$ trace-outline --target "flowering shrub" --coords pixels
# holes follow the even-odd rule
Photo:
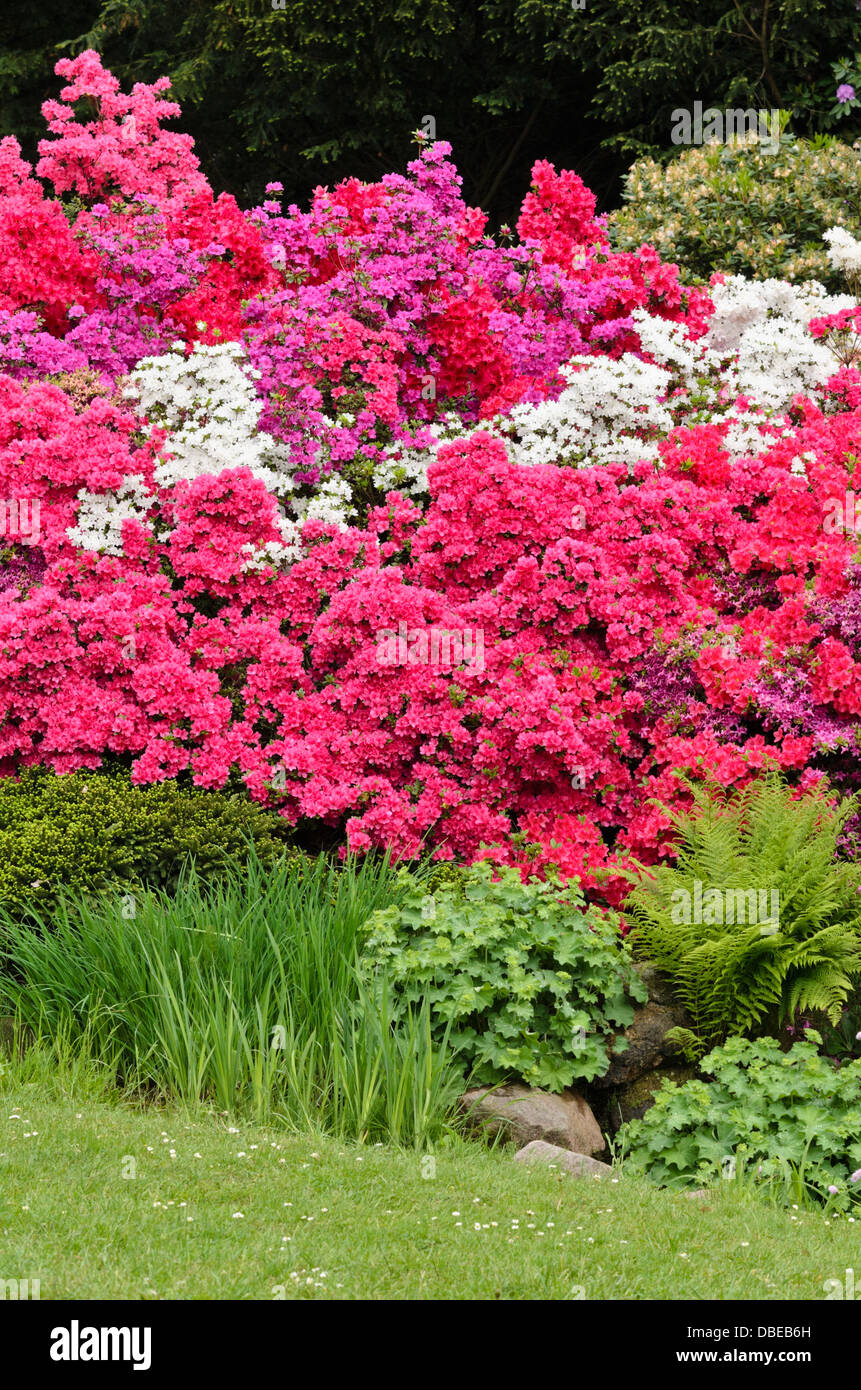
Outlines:
[[[592,198],[575,175],[538,163],[516,237],[486,235],[483,213],[464,204],[448,146],[424,141],[405,173],[316,191],[309,210],[281,207],[278,184],[249,212],[208,189],[187,140],[166,133],[162,83],[125,98],[92,52],[59,65],[70,86],[46,111],[53,131],[34,174],[7,140],[0,148],[0,267],[21,254],[17,197],[40,209],[44,284],[19,276],[0,305],[0,497],[5,544],[0,602],[0,774],[39,764],[65,773],[121,757],[141,784],[187,774],[199,788],[239,787],[293,824],[321,823],[359,851],[384,844],[407,856],[429,843],[438,858],[487,858],[535,874],[552,865],[613,905],[625,895],[627,855],[651,863],[669,854],[670,809],[691,804],[685,776],[741,788],[767,768],[784,769],[804,788],[828,775],[851,790],[861,708],[861,583],[853,488],[861,444],[861,374],[811,328],[855,304],[818,286],[722,278],[690,290],[653,249],[612,252]],[[78,120],[79,96],[92,97],[98,118]],[[857,254],[835,235],[831,258]]]
[[[608,220],[611,242],[622,249],[635,249],[646,241],[662,255],[678,259],[689,278],[707,280],[714,271],[801,282],[810,279],[822,281],[832,291],[843,287],[838,271],[830,266],[821,238],[828,229],[839,226],[857,234],[860,228],[858,203],[846,195],[858,185],[860,155],[857,149],[827,136],[811,142],[784,134],[777,153],[752,141],[687,148],[664,167],[649,157],[636,162],[627,177],[624,193],[625,206]]]

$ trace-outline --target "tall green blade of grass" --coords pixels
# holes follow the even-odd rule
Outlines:
[[[88,1038],[92,1047],[111,1050],[122,1085],[265,1118],[274,1113],[304,1128],[323,1125],[344,1136],[388,1136],[400,1144],[425,1143],[447,1125],[459,1081],[447,1048],[433,1045],[427,1007],[402,1027],[393,1025],[387,994],[361,985],[360,928],[374,910],[398,899],[403,883],[387,857],[337,865],[322,857],[311,863],[291,858],[265,871],[252,854],[243,872],[229,872],[213,886],[204,886],[190,867],[173,895],[146,889],[131,895],[62,900],[50,923],[24,925],[7,916],[0,918],[7,967],[0,975],[0,1005],[42,1038]]]

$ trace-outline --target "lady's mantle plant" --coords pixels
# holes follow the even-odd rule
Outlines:
[[[663,1186],[699,1185],[721,1176],[731,1176],[742,1167],[756,1180],[784,1182],[797,1193],[802,1183],[809,1193],[845,1207],[861,1184],[861,1059],[835,1069],[833,1062],[817,1053],[820,1035],[811,1030],[786,1053],[777,1040],[766,1038],[754,1042],[736,1037],[707,1055],[701,1067],[713,1081],[691,1080],[681,1086],[666,1081],[643,1119],[629,1122],[619,1133],[628,1170],[641,1169]]]
[[[368,920],[365,956],[369,968],[391,983],[398,1017],[428,997],[439,1037],[450,1028],[449,1039],[478,1082],[493,1083],[516,1076],[533,1085],[556,1092],[578,1080],[591,1080],[607,1071],[612,1034],[625,1028],[633,1018],[632,1000],[643,1001],[647,994],[619,937],[617,920],[586,903],[577,885],[532,879],[524,884],[517,870],[503,869],[495,881],[491,864],[481,861],[457,880],[446,882],[431,895],[418,882],[400,905],[380,910]]]

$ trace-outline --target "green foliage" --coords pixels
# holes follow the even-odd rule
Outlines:
[[[857,44],[857,17],[852,0],[835,5],[832,0],[720,0],[648,0],[614,0],[610,6],[586,3],[574,63],[595,62],[597,69],[591,104],[611,127],[604,144],[639,157],[668,151],[672,111],[702,100],[703,107],[789,110],[798,132],[810,136],[835,126],[833,66]],[[850,139],[861,130],[857,118],[844,127]]]
[[[585,902],[578,886],[532,880],[523,885],[516,869],[504,869],[495,883],[491,864],[483,861],[462,874],[459,882],[441,883],[430,897],[425,886],[404,870],[402,902],[377,911],[366,924],[365,969],[392,986],[395,1016],[401,1016],[427,998],[431,1006],[435,1036],[445,1036],[479,1082],[493,1082],[516,1076],[533,1085],[557,1092],[577,1079],[591,1080],[608,1069],[611,1034],[628,1026],[634,1014],[630,999],[644,1000],[646,991],[633,969],[616,922]]]
[[[19,1028],[66,1054],[86,1051],[112,1068],[119,1083],[139,1095],[166,1096],[260,1119],[276,1116],[298,1130],[324,1129],[342,1136],[424,1146],[444,1133],[462,1083],[445,1043],[431,1037],[429,1006],[422,1000],[394,1020],[384,992],[373,999],[359,978],[357,948],[361,924],[381,904],[401,900],[401,879],[385,858],[337,866],[321,856],[310,865],[300,859],[281,859],[265,866],[253,852],[241,871],[234,865],[208,887],[190,870],[173,893],[151,889],[137,890],[132,901],[107,894],[81,899],[64,896],[54,905],[50,931],[38,932],[0,912],[8,972],[0,974],[0,1013],[13,1012]]]
[[[700,1040],[692,1030],[677,1025],[668,1030],[664,1036],[664,1044],[672,1043],[677,1051],[689,1062],[695,1062],[702,1052],[702,1045]]]
[[[823,1036],[823,1049],[826,1054],[844,1061],[861,1058],[861,992],[856,984],[838,1021],[833,1024],[825,1023],[821,1029]],[[816,1026],[820,1026],[817,1019]]]
[[[861,1167],[861,1060],[837,1068],[817,1051],[819,1035],[812,1031],[785,1053],[775,1039],[732,1039],[706,1056],[701,1066],[713,1081],[691,1080],[681,1086],[665,1082],[644,1117],[626,1124],[616,1140],[625,1149],[625,1169],[644,1171],[662,1186],[704,1185],[714,1179],[743,1174],[798,1195],[803,1191],[838,1207],[847,1207],[857,1191],[852,1179]]]
[[[436,120],[439,137],[450,140],[474,201],[491,200],[506,178],[516,191],[508,211],[514,212],[527,186],[530,161],[549,149],[548,129],[561,129],[571,144],[569,56],[549,57],[545,40],[577,33],[577,17],[551,0],[484,0],[466,8],[456,0],[355,0],[323,12],[317,0],[190,0],[179,8],[162,0],[95,0],[63,9],[55,0],[46,0],[53,13],[50,25],[17,15],[0,45],[0,64],[20,77],[14,100],[0,101],[0,133],[13,129],[24,136],[28,154],[44,131],[37,116],[40,102],[57,89],[50,72],[56,59],[94,47],[125,87],[166,73],[183,108],[182,128],[193,135],[205,170],[217,191],[227,188],[244,202],[261,197],[265,181],[276,177],[284,183],[287,201],[305,201],[315,185],[353,175],[373,181],[412,158],[411,136],[428,114]],[[587,151],[595,142],[584,132],[580,146]]]
[[[689,784],[695,806],[685,814],[667,811],[678,833],[677,862],[642,869],[624,909],[634,922],[633,947],[669,979],[688,1010],[702,1045],[756,1030],[772,1010],[785,1019],[800,1010],[819,1010],[835,1022],[861,966],[861,903],[857,894],[858,872],[854,865],[835,861],[836,838],[857,804],[850,798],[838,810],[819,792],[796,796],[780,778],[773,775],[756,781],[740,795]]]
[[[180,787],[175,780],[144,787],[133,786],[125,774],[76,773],[58,776],[43,770],[28,769],[18,779],[0,778],[0,906],[21,916],[49,908],[61,890],[92,891],[109,884],[175,886],[187,857],[193,857],[200,876],[206,877],[247,856],[251,838],[262,863],[269,864],[288,851],[289,828],[283,818],[242,797],[206,790]]]
[[[828,136],[809,141],[785,135],[776,154],[754,142],[690,147],[665,166],[648,157],[636,162],[625,180],[623,209],[611,215],[610,234],[617,249],[634,250],[645,242],[654,246],[664,258],[678,262],[687,278],[706,281],[714,271],[794,281],[817,279],[833,291],[846,292],[841,274],[830,267],[821,235],[832,226],[846,226],[855,236],[861,232],[861,205],[857,191],[861,182],[861,152]]]

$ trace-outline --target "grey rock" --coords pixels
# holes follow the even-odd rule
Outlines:
[[[565,1148],[539,1140],[534,1140],[515,1153],[515,1161],[531,1164],[535,1163],[554,1164],[562,1171],[577,1177],[598,1176],[608,1175],[612,1173],[610,1165],[599,1161],[588,1155],[571,1151]]]
[[[647,988],[649,1000],[654,1003],[677,1009],[680,1007],[670,984],[651,962],[644,961],[635,963],[634,968]]]
[[[629,1045],[624,1050],[611,1055],[610,1067],[604,1075],[595,1079],[594,1085],[601,1088],[628,1085],[659,1065],[666,1059],[680,1056],[680,1048],[666,1036],[671,1029],[680,1026],[677,1010],[650,1002],[636,1010],[633,1020],[623,1035]]]
[[[676,999],[668,982],[650,962],[640,962],[635,967],[650,995],[646,1004],[635,1009],[634,1019],[623,1035],[628,1047],[612,1055],[609,1070],[594,1082],[595,1087],[627,1086],[668,1060],[679,1059],[683,1054],[678,1042],[666,1036],[674,1028],[690,1028],[691,1020],[682,1004]]]
[[[605,1141],[590,1106],[583,1097],[572,1091],[552,1094],[516,1083],[489,1090],[482,1088],[469,1091],[462,1096],[460,1104],[471,1125],[494,1135],[500,1132],[522,1146],[536,1140],[542,1140],[566,1150],[589,1155],[602,1152],[605,1148]]]

